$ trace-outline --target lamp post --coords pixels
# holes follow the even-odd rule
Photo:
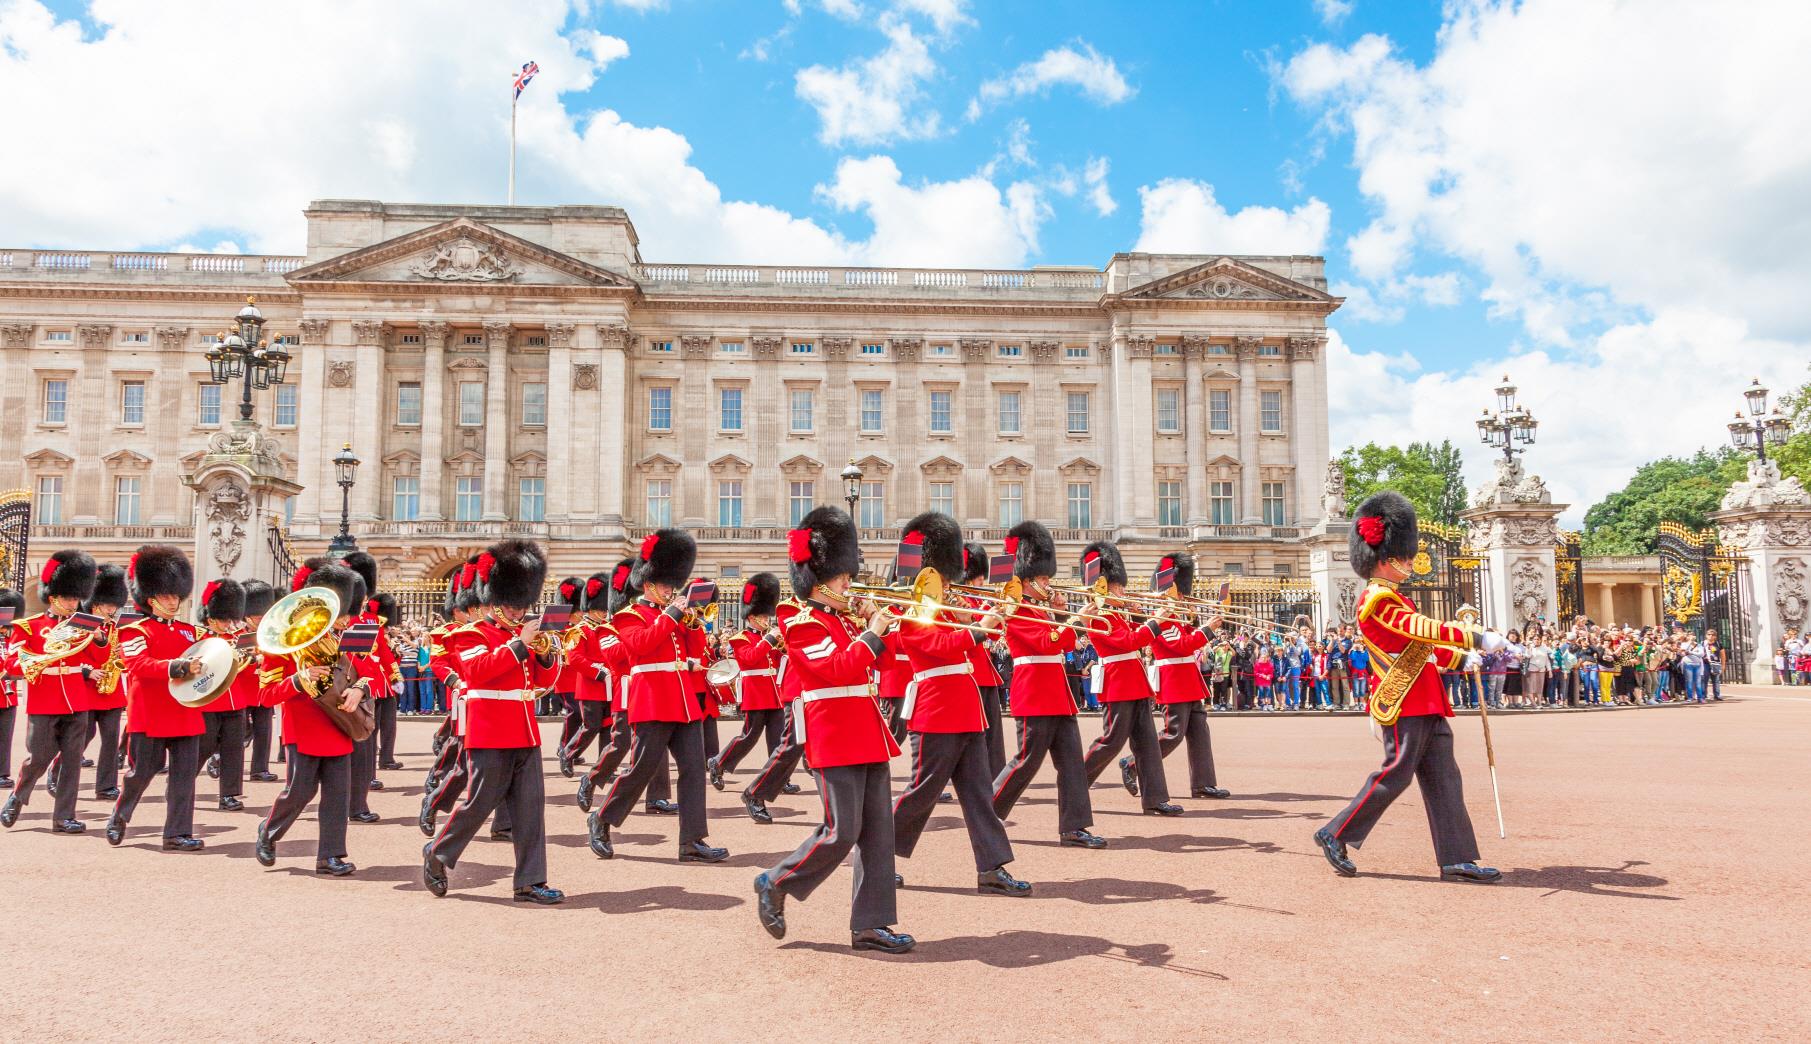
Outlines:
[[[253,416],[252,392],[285,383],[287,366],[292,357],[280,344],[271,345],[263,332],[265,320],[252,297],[248,297],[246,305],[235,316],[235,327],[229,331],[222,331],[207,352],[211,383],[225,385],[240,379],[243,387],[240,405],[240,420],[250,422]]]
[[[856,520],[864,472],[852,459],[839,475],[845,483],[845,499],[852,520]]]
[[[352,451],[348,442],[332,460],[336,474],[336,480],[342,491],[342,506],[339,532],[331,539],[328,549],[329,556],[337,561],[358,548],[356,541],[349,531],[349,493],[356,480],[356,473],[361,461]]]
[[[1748,411],[1747,417],[1739,409],[1728,426],[1733,445],[1738,449],[1755,451],[1762,464],[1767,461],[1766,447],[1770,445],[1779,446],[1787,442],[1791,431],[1791,421],[1783,415],[1769,411],[1768,402],[1769,391],[1755,378],[1744,394]]]
[[[1482,415],[1476,422],[1481,442],[1502,451],[1506,462],[1513,465],[1515,454],[1522,452],[1535,442],[1538,422],[1528,410],[1516,401],[1517,389],[1505,374],[1501,384],[1495,390],[1498,405],[1495,411],[1485,407]]]

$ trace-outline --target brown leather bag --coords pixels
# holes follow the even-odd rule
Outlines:
[[[337,657],[327,682],[320,694],[314,697],[317,706],[333,723],[342,732],[355,743],[363,741],[372,735],[376,728],[373,701],[369,694],[350,712],[342,711],[339,706],[346,689],[360,681],[360,676],[348,656]]]

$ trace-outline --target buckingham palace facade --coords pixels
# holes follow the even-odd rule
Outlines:
[[[0,489],[25,489],[34,502],[33,552],[74,543],[119,559],[143,541],[191,536],[194,497],[180,480],[237,412],[240,386],[210,383],[206,350],[250,295],[294,358],[285,384],[254,393],[255,411],[302,491],[287,507],[288,539],[297,555],[319,552],[341,524],[332,458],[347,444],[362,462],[349,499],[350,532],[401,578],[432,578],[501,535],[545,540],[556,574],[605,568],[650,526],[681,525],[698,531],[702,571],[730,577],[784,565],[785,530],[805,509],[859,492],[856,511],[872,556],[889,555],[900,523],[922,509],[944,509],[989,541],[1022,517],[1045,521],[1068,557],[1087,539],[1119,538],[1135,567],[1169,547],[1192,547],[1205,574],[1302,575],[1307,560],[1297,538],[1318,519],[1328,451],[1324,324],[1334,308],[1320,257],[1116,254],[1104,268],[1001,270],[644,263],[629,215],[614,206],[447,206],[328,200],[310,205],[305,257],[0,249],[0,344],[5,352],[0,417]],[[851,492],[843,475],[852,461],[862,475]]]

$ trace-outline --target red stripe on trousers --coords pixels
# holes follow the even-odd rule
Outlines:
[[[1401,761],[1404,751],[1399,739],[1399,723],[1391,723],[1392,737],[1396,742],[1396,756],[1392,761],[1385,764],[1348,815],[1345,821],[1334,831],[1333,836],[1337,839],[1351,820],[1364,805],[1374,791],[1378,781]]]

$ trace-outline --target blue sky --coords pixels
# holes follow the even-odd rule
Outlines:
[[[10,246],[299,251],[305,201],[326,196],[487,203],[503,198],[510,75],[528,58],[542,70],[521,101],[519,202],[616,203],[630,210],[648,260],[927,265],[1103,264],[1116,250],[1322,254],[1346,306],[1332,319],[1329,358],[1333,444],[1449,437],[1473,444],[1470,422],[1507,370],[1544,424],[1533,464],[1577,514],[1651,457],[1714,443],[1751,376],[1783,388],[1805,381],[1811,319],[1799,303],[1811,261],[1811,110],[1792,71],[1811,47],[1811,4],[1761,1],[1747,18],[1707,19],[1691,0],[1542,0],[998,3],[964,0],[418,0],[285,3],[0,0],[0,99],[0,135],[28,145],[0,167],[0,225]],[[249,163],[225,163],[235,142],[248,143]],[[1468,466],[1474,479],[1489,468],[1481,447]]]

